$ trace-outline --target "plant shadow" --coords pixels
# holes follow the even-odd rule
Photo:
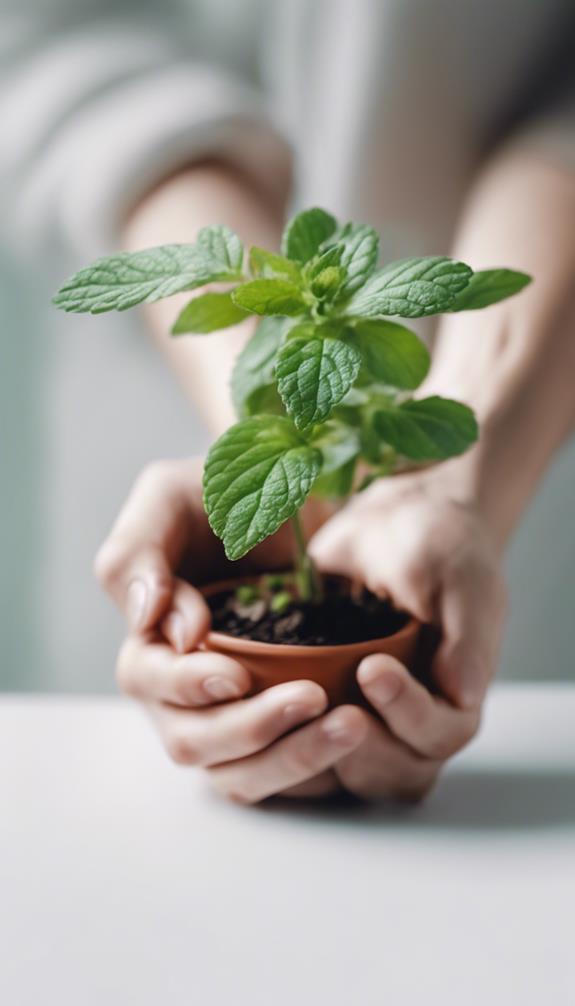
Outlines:
[[[494,831],[559,828],[575,825],[575,771],[552,769],[522,769],[518,767],[499,771],[479,769],[453,772],[442,779],[433,794],[424,802],[418,805],[399,804],[390,802],[369,805],[348,797],[338,797],[316,802],[274,799],[262,806],[263,813],[293,815],[325,822],[332,821],[344,826],[400,828],[410,827],[427,830]]]

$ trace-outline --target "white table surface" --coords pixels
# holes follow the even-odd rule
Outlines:
[[[208,793],[198,772],[171,766],[139,711],[121,700],[3,697],[0,704],[0,1002],[5,1006],[304,1006],[404,1006],[575,1004],[575,686],[495,688],[480,739],[454,762],[428,804],[415,809],[249,809],[228,805]]]

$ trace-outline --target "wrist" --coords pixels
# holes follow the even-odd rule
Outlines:
[[[427,500],[434,505],[457,506],[474,513],[481,522],[494,549],[500,556],[504,551],[516,521],[511,519],[507,505],[507,484],[504,493],[494,477],[489,464],[489,449],[483,440],[464,455],[446,461],[377,480],[373,485],[358,497],[359,508],[366,502],[380,502],[386,505],[391,502],[395,505],[418,498]]]
[[[442,491],[454,502],[474,510],[481,520],[493,544],[500,554],[504,551],[513,532],[522,510],[521,500],[510,500],[512,489],[506,480],[504,486],[490,461],[489,435],[480,432],[480,441],[465,455],[445,462],[429,470],[429,477],[435,488]]]

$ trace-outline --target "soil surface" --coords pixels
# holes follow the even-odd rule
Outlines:
[[[241,604],[232,592],[216,594],[207,599],[212,612],[212,630],[236,637],[269,643],[316,646],[349,644],[387,636],[396,632],[406,624],[409,616],[396,610],[386,601],[378,598],[367,590],[360,591],[358,596],[351,597],[348,583],[337,580],[327,582],[325,599],[320,606],[294,599],[281,613],[270,610],[269,599],[259,598],[248,604]]]

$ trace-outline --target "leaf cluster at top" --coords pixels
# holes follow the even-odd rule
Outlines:
[[[211,447],[205,467],[204,499],[209,521],[231,558],[238,558],[273,532],[299,509],[309,494],[343,497],[377,476],[461,454],[479,435],[474,415],[465,404],[435,396],[414,398],[412,394],[427,376],[431,359],[420,337],[396,320],[486,307],[518,292],[531,280],[526,274],[503,268],[474,272],[467,264],[442,256],[411,258],[378,267],[379,243],[375,229],[362,224],[339,225],[332,215],[317,207],[298,214],[286,225],[279,254],[254,246],[246,257],[240,238],[224,226],[204,227],[194,244],[165,246],[103,258],[71,277],[53,300],[64,311],[97,313],[124,309],[217,282],[227,286],[195,296],[181,312],[171,331],[177,336],[187,333],[205,334],[238,324],[251,314],[263,318],[237,359],[232,378],[232,396],[240,420]]]

